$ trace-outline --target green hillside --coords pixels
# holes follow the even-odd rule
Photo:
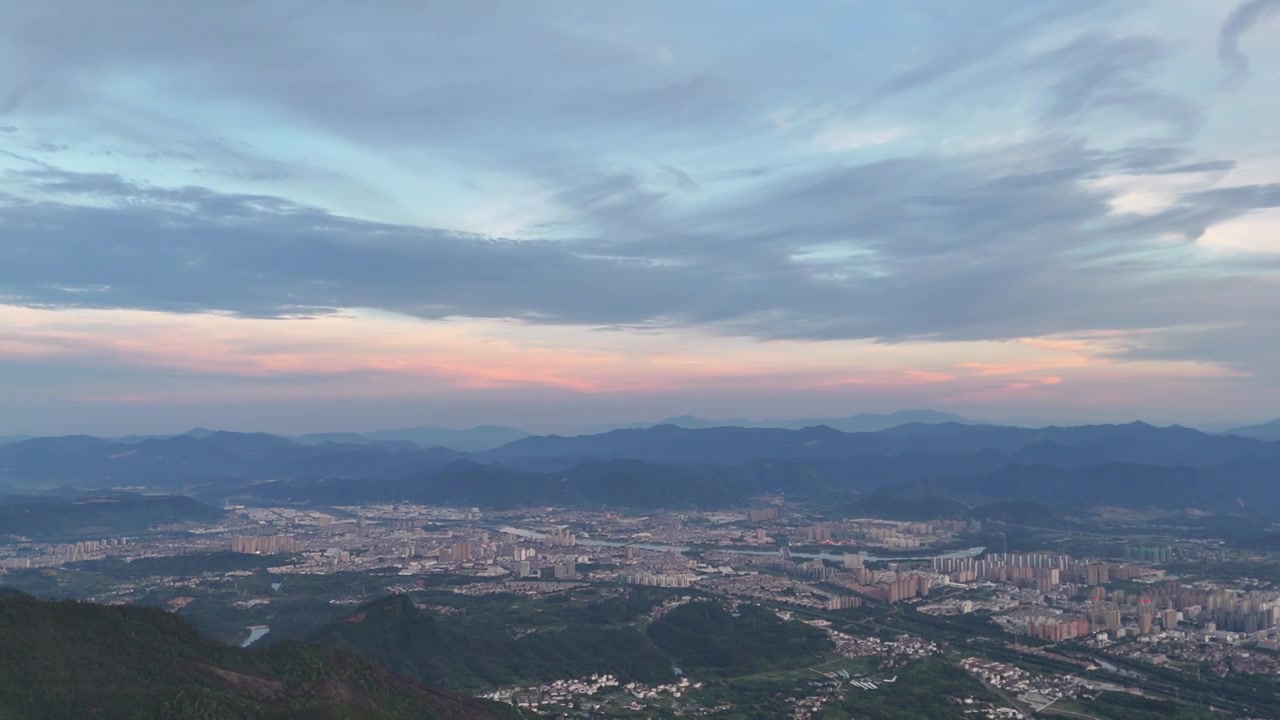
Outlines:
[[[626,681],[653,683],[670,680],[677,666],[705,676],[725,676],[809,664],[831,648],[822,632],[800,622],[784,622],[763,607],[744,605],[732,613],[719,601],[699,601],[680,606],[657,621],[648,622],[641,608],[654,604],[653,595],[635,590],[628,597],[571,607],[564,602],[563,612],[552,609],[513,625],[497,615],[499,599],[442,620],[416,607],[411,597],[396,594],[374,601],[309,636],[308,640],[363,655],[394,671],[431,685],[472,690],[607,673]],[[506,618],[515,619],[528,614],[525,602],[508,603]]]
[[[738,675],[803,666],[812,663],[831,648],[824,632],[801,622],[782,620],[771,611],[759,606],[743,604],[732,612],[720,602],[700,601],[682,605],[649,626],[648,635],[663,651],[670,654],[683,669],[699,675]]]
[[[6,720],[43,720],[47,718],[208,719],[334,718],[357,719],[432,718],[442,720],[484,720],[519,717],[511,708],[424,688],[348,653],[304,643],[284,643],[265,650],[240,650],[205,639],[179,617],[155,609],[42,601],[12,591],[0,593],[0,716]]]
[[[423,682],[446,687],[471,690],[608,672],[623,678],[652,682],[672,677],[671,658],[657,649],[634,624],[595,622],[587,612],[577,622],[565,623],[557,618],[541,621],[558,625],[514,636],[509,628],[481,617],[473,621],[465,615],[443,621],[417,608],[407,595],[392,595],[368,603],[350,615],[325,626],[309,636],[309,640],[362,655],[394,671]]]

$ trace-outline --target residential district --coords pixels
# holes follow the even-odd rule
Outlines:
[[[412,590],[412,579],[443,574],[471,579],[451,586],[460,595],[504,592],[537,597],[591,585],[642,586],[677,590],[674,603],[709,597],[764,606],[783,617],[803,620],[827,633],[839,657],[872,659],[875,676],[852,677],[847,670],[815,671],[808,694],[792,698],[793,718],[813,717],[826,702],[850,692],[877,692],[904,664],[963,646],[958,667],[1014,701],[1002,704],[957,697],[969,716],[1013,718],[1062,701],[1075,701],[1105,692],[1141,692],[1118,682],[1089,678],[1094,670],[1120,678],[1136,664],[1193,670],[1200,676],[1280,675],[1280,587],[1251,578],[1207,580],[1177,576],[1165,568],[1177,558],[1203,557],[1213,543],[1128,545],[1104,558],[1045,552],[1009,552],[962,544],[982,531],[981,523],[957,520],[913,522],[867,518],[815,521],[779,502],[741,511],[644,515],[533,508],[499,512],[400,504],[318,508],[228,506],[226,519],[216,524],[159,526],[144,535],[49,545],[14,536],[0,546],[0,573],[67,566],[109,557],[123,560],[225,551],[280,560],[267,569],[280,577],[389,570]],[[500,688],[486,696],[533,710],[594,707],[611,697],[638,712],[658,698],[677,703],[700,683],[682,676],[663,686],[623,683],[603,673],[530,687]],[[197,585],[200,577],[170,577],[122,582],[89,598],[101,602],[123,601],[143,587]],[[934,637],[923,620],[931,617],[996,634],[1001,642],[976,648],[958,636]],[[1036,673],[1019,666],[1018,658],[1038,658],[1079,672]],[[861,621],[857,613],[875,607],[890,613]],[[266,626],[248,626],[250,643],[270,631]],[[242,609],[272,600],[265,597],[236,603]],[[999,658],[982,657],[987,649],[998,649]]]

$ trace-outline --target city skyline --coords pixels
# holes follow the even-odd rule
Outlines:
[[[1230,2],[978,1],[946,5],[819,0],[791,7],[713,3],[378,5],[359,11],[317,2],[198,7],[134,0],[109,5],[0,3],[0,375],[0,435],[171,433],[193,426],[292,433],[404,426],[510,425],[541,433],[694,413],[706,417],[828,417],[926,407],[989,420],[1023,417],[1108,422],[1252,423],[1280,416],[1280,100],[1264,89],[1280,82],[1280,0]]]

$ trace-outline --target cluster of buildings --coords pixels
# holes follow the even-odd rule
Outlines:
[[[928,656],[940,653],[942,648],[935,642],[926,638],[903,633],[892,640],[883,640],[874,636],[855,636],[834,629],[831,624],[823,621],[812,621],[808,623],[824,630],[840,655],[851,658],[862,657],[878,657],[881,669],[891,669]]]
[[[0,558],[0,569],[21,569],[47,567],[54,567],[68,563],[100,559],[125,552],[126,548],[132,549],[127,538],[120,537],[61,544],[33,544],[20,548],[25,551]]]
[[[1280,625],[1280,591],[1238,590],[1205,584],[1187,585],[1173,580],[1148,585],[1137,593],[1121,589],[1108,592],[1101,587],[1088,589],[1085,609],[1093,631],[1107,633],[1107,640],[1135,636],[1149,636],[1158,631],[1171,632],[1186,624],[1212,636],[1224,633],[1231,633],[1246,637],[1260,635]]]
[[[1017,615],[1002,616],[1000,619],[1007,629],[1049,642],[1058,642],[1075,638],[1088,636],[1091,631],[1091,623],[1086,618],[1052,611],[1042,608],[1030,608]]]
[[[835,542],[890,549],[910,549],[921,548],[952,540],[961,532],[980,530],[980,523],[961,521],[941,520],[925,522],[912,522],[871,519],[856,519],[835,523],[809,525],[789,530],[788,534],[794,541],[809,544],[819,544]]]
[[[636,572],[634,573],[623,573],[618,576],[619,581],[628,584],[652,587],[675,588],[690,588],[699,576],[689,573],[658,573]]]
[[[513,705],[517,707],[538,711],[540,715],[555,715],[558,709],[571,709],[589,712],[598,711],[611,703],[633,712],[641,712],[647,709],[649,702],[678,699],[690,691],[702,688],[704,684],[691,682],[685,677],[680,677],[673,683],[651,686],[636,682],[622,683],[612,674],[595,674],[585,678],[556,680],[539,686],[502,689],[483,694],[483,698]]]
[[[1172,561],[1173,557],[1173,551],[1171,547],[1167,546],[1135,546],[1131,545],[1125,547],[1124,554],[1125,559],[1134,560],[1139,562],[1143,562],[1161,564],[1166,564]]]
[[[483,694],[479,697],[499,702],[503,702],[523,708],[535,708],[547,705],[567,705],[584,696],[592,696],[613,688],[618,688],[620,684],[617,678],[610,674],[594,674],[589,677],[578,679],[559,679],[543,685],[523,688],[502,689]]]
[[[1013,665],[970,656],[960,661],[960,667],[990,686],[1006,692],[1015,694],[1034,707],[1044,707],[1059,699],[1086,697],[1089,689],[1083,681],[1071,675],[1042,675],[1034,674]]]
[[[699,580],[697,587],[716,594],[734,598],[754,600],[815,610],[838,610],[859,607],[864,603],[859,597],[837,593],[791,577],[753,572],[727,574],[717,577],[706,577]]]
[[[1081,587],[1104,585],[1113,581],[1151,578],[1163,576],[1163,570],[1144,565],[1122,564],[1077,560],[1062,554],[1034,553],[1015,554],[999,553],[977,558],[939,557],[932,560],[933,570],[945,574],[950,582],[962,584],[981,582],[1005,583],[1046,593],[1065,585],[1071,594]]]
[[[290,535],[272,535],[270,536],[240,536],[232,538],[231,547],[232,552],[251,554],[278,554],[295,553],[302,550],[302,544]]]
[[[813,688],[813,694],[806,696],[789,698],[788,703],[790,707],[792,720],[810,720],[821,715],[824,705],[842,699],[846,688],[870,691],[878,690],[880,686],[875,682],[862,676],[853,676],[846,670],[841,669],[834,672],[821,672],[828,679],[824,681],[812,681],[808,684]],[[897,676],[880,681],[884,683],[896,683]]]
[[[1108,646],[1106,653],[1132,660],[1139,660],[1157,665],[1170,664],[1201,667],[1207,673],[1220,677],[1236,674],[1275,676],[1280,673],[1280,655],[1276,654],[1280,646],[1274,635],[1259,640],[1253,646],[1241,644],[1246,638],[1241,634],[1203,631],[1173,632],[1158,633],[1133,643]]]

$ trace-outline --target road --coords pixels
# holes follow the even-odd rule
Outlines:
[[[1104,720],[1101,718],[1081,713],[1054,708],[1048,706],[1043,707],[1037,712],[1043,712],[1052,713],[1076,717],[1085,718],[1092,720]]]

